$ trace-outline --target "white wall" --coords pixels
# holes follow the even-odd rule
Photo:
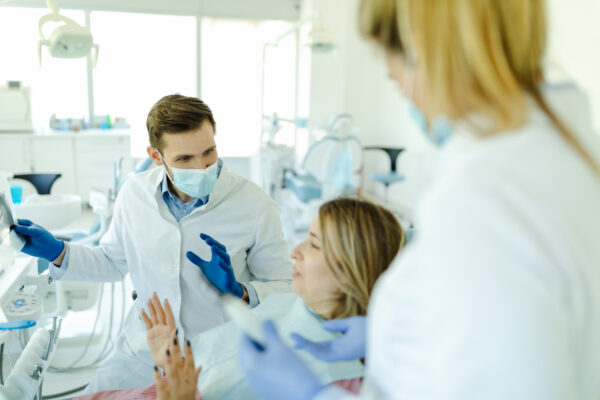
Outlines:
[[[334,115],[341,112],[347,112],[353,116],[358,129],[358,136],[364,146],[404,147],[408,150],[398,157],[398,171],[407,175],[407,181],[391,186],[389,198],[392,207],[409,207],[415,202],[427,177],[424,166],[431,157],[432,148],[407,115],[407,108],[396,84],[388,78],[383,53],[359,34],[357,22],[358,0],[307,0],[304,4],[304,12],[316,10],[321,13],[325,27],[333,32],[339,47],[333,55],[324,55],[317,61],[313,55],[311,75],[310,120],[315,124],[324,124]],[[377,151],[367,151],[365,157],[364,188],[383,197],[383,185],[370,181],[368,174],[375,171],[389,171],[389,158],[385,153]]]
[[[426,183],[428,172],[427,166],[435,156],[432,147],[418,130],[407,115],[407,108],[396,85],[387,76],[383,54],[373,45],[364,40],[358,33],[357,15],[359,0],[304,0],[304,12],[308,10],[321,12],[325,26],[333,31],[339,46],[337,58],[330,57],[325,66],[313,62],[311,74],[310,115],[311,120],[322,121],[338,112],[347,112],[353,115],[359,129],[359,138],[365,146],[380,145],[406,147],[407,151],[399,157],[399,171],[406,173],[407,181],[393,185],[390,192],[391,206],[413,206]],[[597,131],[600,131],[600,52],[600,0],[548,0],[549,14],[549,35],[548,60],[552,79],[573,79],[587,92],[590,98]],[[389,162],[383,152],[368,152],[366,159],[366,175],[375,170],[386,171]],[[371,183],[367,177],[364,184],[367,190],[382,194],[382,185]],[[330,81],[330,76],[336,76],[334,83]]]
[[[548,60],[550,73],[553,78],[557,76],[565,76],[574,80],[588,95],[590,102],[596,131],[600,133],[600,0],[547,0],[549,8],[548,19],[549,33]]]

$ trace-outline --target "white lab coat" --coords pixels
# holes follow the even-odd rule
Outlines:
[[[94,281],[120,281],[128,272],[138,297],[135,306],[128,315],[123,337],[119,338],[116,354],[100,370],[96,381],[89,387],[88,392],[110,389],[123,389],[140,386],[152,382],[152,364],[147,347],[144,326],[138,314],[155,291],[161,299],[168,299],[172,307],[181,335],[190,338],[227,320],[218,302],[218,295],[208,283],[199,269],[186,258],[186,251],[193,251],[206,261],[211,259],[210,249],[200,237],[200,233],[206,233],[226,246],[238,281],[250,283],[256,290],[259,300],[271,293],[291,291],[291,261],[283,234],[277,206],[257,185],[229,171],[224,165],[207,204],[195,210],[178,223],[163,200],[160,185],[164,175],[164,168],[156,168],[134,177],[125,184],[116,200],[111,226],[97,248],[71,245],[67,272],[62,279]]]
[[[369,309],[366,377],[360,399],[484,400],[599,400],[600,394],[600,179],[563,139],[541,111],[532,106],[527,124],[517,131],[478,140],[462,126],[440,152],[439,174],[420,204],[417,215],[418,234],[376,285]],[[570,128],[578,134],[588,150],[600,162],[600,146],[590,127],[585,101],[571,89],[548,93],[550,102]],[[354,398],[338,389],[329,387],[317,399]]]

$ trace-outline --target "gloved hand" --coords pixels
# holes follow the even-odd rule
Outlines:
[[[307,351],[315,357],[321,360],[329,362],[344,361],[350,361],[365,358],[366,346],[366,317],[362,316],[349,317],[351,318],[330,320],[323,323],[322,326],[326,331],[344,333],[343,335],[332,340],[321,342],[312,342],[297,334],[293,333],[291,336],[295,342],[295,348]]]
[[[59,257],[65,246],[64,242],[56,239],[52,234],[42,227],[29,220],[23,219],[19,219],[17,225],[13,226],[13,230],[23,238],[26,243],[21,251],[31,256],[45,259],[49,261],[53,261]]]
[[[265,342],[264,347],[259,345],[248,336],[244,334],[239,347],[239,361],[247,379],[254,391],[262,398],[268,400],[307,400],[312,398],[325,387],[314,375],[311,371],[295,353],[282,342],[272,321],[266,321],[263,327]]]
[[[242,299],[244,292],[242,285],[236,280],[229,256],[227,253],[225,246],[203,232],[200,236],[211,248],[212,257],[210,261],[206,261],[202,259],[194,253],[190,251],[186,252],[186,257],[194,264],[199,267],[206,278],[217,290],[223,294],[229,293]]]

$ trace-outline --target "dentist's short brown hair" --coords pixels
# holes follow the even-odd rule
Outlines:
[[[203,101],[195,97],[189,97],[178,94],[164,96],[155,103],[148,114],[146,124],[149,137],[150,145],[158,150],[162,150],[162,143],[161,139],[164,134],[174,134],[191,131],[200,128],[205,122],[209,122],[216,131],[216,124],[211,110]]]

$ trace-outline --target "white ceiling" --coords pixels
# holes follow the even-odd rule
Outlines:
[[[274,19],[295,21],[299,19],[301,0],[171,0],[167,1],[161,0],[57,0],[60,9],[83,9],[109,11],[132,12],[183,15],[202,15],[215,17],[255,19]],[[0,0],[0,6],[37,7],[46,7],[46,0]]]

